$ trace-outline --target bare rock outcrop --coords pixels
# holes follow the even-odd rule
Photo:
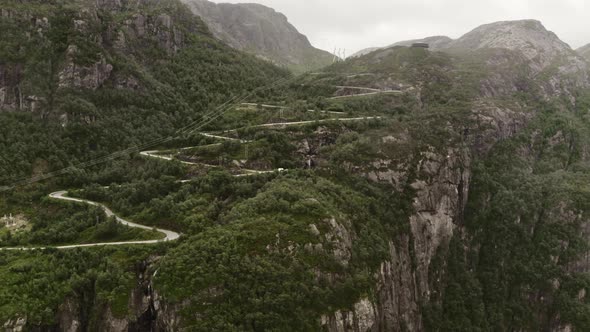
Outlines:
[[[221,3],[217,4],[206,0],[184,0],[195,14],[200,16],[207,24],[214,35],[236,49],[252,52],[260,57],[282,66],[286,66],[296,71],[302,71],[316,69],[329,65],[333,60],[333,55],[325,51],[314,48],[306,37],[297,31],[295,27],[289,23],[286,17],[272,9],[258,4],[237,4]]]
[[[95,90],[102,86],[102,85],[110,76],[113,69],[113,65],[107,63],[106,58],[101,53],[99,56],[99,60],[94,64],[86,66],[76,64],[75,59],[78,49],[76,45],[70,45],[66,52],[66,62],[64,68],[59,74],[59,88],[79,88]]]

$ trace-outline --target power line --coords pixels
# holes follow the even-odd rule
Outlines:
[[[157,145],[173,140],[178,136],[198,130],[209,124],[225,114],[234,106],[253,96],[257,93],[272,87],[285,84],[297,77],[283,77],[272,82],[265,86],[260,87],[240,96],[234,96],[213,110],[201,116],[201,120],[196,120],[186,126],[179,129],[171,136],[164,138],[158,138],[138,146],[135,146],[109,154],[109,155],[66,167],[59,170],[29,178],[22,178],[15,181],[7,186],[0,187],[0,192],[8,191],[17,187],[39,182],[50,178],[66,174],[72,170],[77,169],[82,169],[110,161],[130,153],[136,153]]]

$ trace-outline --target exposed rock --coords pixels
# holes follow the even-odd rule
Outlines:
[[[576,52],[587,60],[590,61],[590,44],[588,44],[576,50]]]
[[[417,287],[416,280],[412,265],[410,236],[406,235],[402,235],[396,244],[390,241],[390,259],[382,264],[378,273],[377,296],[377,319],[379,326],[378,331],[418,331],[423,330],[423,324],[419,306],[420,300]]]
[[[285,16],[270,8],[257,4],[235,4],[223,3],[217,4],[204,0],[182,0],[188,4],[195,14],[199,15],[207,24],[215,36],[237,49],[252,52],[261,57],[282,66],[286,66],[297,71],[313,70],[331,64],[334,57],[330,53],[314,48],[305,36],[300,33],[290,24]]]
[[[363,299],[354,305],[351,311],[342,311],[340,310],[329,316],[325,315],[321,317],[321,324],[323,328],[330,332],[361,332],[376,331],[376,319],[377,321],[376,312],[374,306],[368,299]]]
[[[24,76],[22,64],[0,64],[0,109],[9,110],[15,110],[28,109],[27,105],[25,105],[25,101],[20,86]]]
[[[95,90],[101,86],[110,76],[113,69],[112,65],[107,63],[104,55],[100,54],[97,62],[89,66],[80,66],[75,63],[75,58],[79,49],[74,45],[70,45],[66,53],[66,64],[63,70],[59,74],[59,88],[79,88]]]
[[[4,323],[3,327],[5,332],[20,332],[24,331],[27,323],[27,321],[26,317],[18,317],[20,318],[11,319]]]
[[[359,57],[370,53],[378,50],[385,49],[397,46],[404,46],[408,47],[415,43],[428,43],[431,50],[438,50],[446,48],[452,41],[452,39],[446,36],[433,36],[420,39],[410,40],[397,42],[388,46],[382,47],[377,47],[367,48],[357,52],[350,56],[353,57]]]
[[[99,330],[107,332],[121,332],[129,330],[129,323],[128,319],[122,319],[114,317],[114,316],[110,307],[107,307],[104,315],[101,319],[99,323]]]
[[[353,240],[352,236],[348,230],[346,226],[350,227],[350,225],[344,225],[338,222],[337,222],[335,218],[331,218],[331,219],[324,221],[329,225],[330,229],[329,231],[325,233],[325,237],[328,242],[332,248],[332,254],[341,265],[347,266],[352,254],[352,244]]]
[[[67,298],[63,304],[59,308],[57,316],[59,325],[62,330],[66,332],[78,332],[82,328],[79,315],[80,311],[79,304],[78,302],[71,298]]]
[[[509,21],[499,22],[483,25],[466,34],[457,40],[451,43],[448,47],[459,48],[463,48],[472,50],[486,48],[502,48],[519,51],[528,59],[533,61],[537,66],[539,71],[550,65],[554,59],[563,55],[573,53],[570,47],[562,41],[553,33],[545,29],[541,22],[534,20],[524,20],[520,21]]]
[[[543,91],[546,97],[561,94],[575,102],[572,89],[590,86],[590,66],[580,55],[588,57],[590,46],[583,47],[576,52],[567,44],[559,39],[557,35],[547,30],[538,20],[522,20],[520,21],[504,21],[483,25],[475,29],[456,40],[452,40],[447,37],[432,37],[393,44],[386,48],[397,46],[407,46],[415,42],[423,42],[431,44],[431,50],[448,51],[466,50],[470,51],[486,49],[509,50],[516,54],[522,55],[523,59],[519,59],[513,55],[498,51],[491,57],[489,65],[493,67],[500,68],[502,64],[511,63],[513,68],[530,69],[527,78],[534,78],[543,72],[547,78],[547,82],[541,82]],[[488,78],[487,83],[497,88],[499,87],[519,89],[519,82],[502,82],[508,78],[516,79],[516,75],[503,75],[499,73],[494,77]],[[484,84],[484,95],[491,96],[498,92]],[[372,48],[356,53],[360,56],[383,48]]]

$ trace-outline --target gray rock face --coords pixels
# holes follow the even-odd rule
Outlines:
[[[332,63],[333,57],[330,53],[314,48],[306,37],[297,31],[295,27],[289,23],[286,17],[272,9],[258,4],[231,4],[225,3],[217,4],[204,0],[184,0],[195,14],[200,16],[207,24],[214,35],[236,49],[251,52],[263,58],[271,61],[279,65],[288,67],[298,72],[316,69]]]
[[[20,332],[24,331],[26,326],[27,320],[26,318],[14,318],[16,319],[9,320],[3,324],[3,328],[5,332]]]
[[[48,104],[47,88],[36,88],[38,79],[49,79],[45,86],[50,86],[55,93],[63,89],[79,89],[96,90],[109,84],[121,89],[140,90],[142,86],[140,79],[114,66],[111,59],[115,56],[130,56],[146,45],[151,45],[148,41],[156,44],[166,53],[173,55],[186,46],[186,35],[202,22],[196,22],[188,30],[180,27],[183,18],[172,14],[152,14],[138,10],[132,12],[132,8],[140,8],[150,1],[158,2],[160,0],[96,0],[91,6],[72,17],[70,28],[92,42],[97,50],[97,54],[89,54],[78,41],[72,40],[65,50],[54,58],[55,69],[43,68],[51,73],[51,77],[35,76],[31,74],[40,71],[30,69],[37,60],[23,60],[19,62],[0,62],[0,111],[28,111],[35,112]],[[0,18],[7,18],[20,23],[19,28],[27,32],[22,37],[31,39],[35,37],[44,40],[52,24],[47,17],[33,18],[27,11],[17,12],[3,9],[0,13]],[[103,22],[97,11],[109,9],[114,13],[122,12],[135,13],[120,23]],[[91,28],[105,23],[105,32]]]
[[[559,92],[569,94],[568,85],[578,87],[587,86],[590,81],[588,73],[590,68],[581,56],[590,57],[590,45],[579,49],[577,53],[567,44],[559,39],[557,35],[544,27],[541,22],[534,20],[521,20],[519,21],[507,21],[497,22],[480,26],[456,40],[445,37],[430,37],[423,39],[395,43],[387,47],[400,46],[408,46],[415,42],[422,42],[429,43],[432,50],[446,51],[455,50],[464,50],[471,51],[485,49],[501,49],[513,51],[521,54],[527,62],[534,76],[546,70],[554,69],[548,83],[543,88],[547,96]],[[373,48],[359,51],[355,56],[365,55],[381,48]],[[561,84],[567,76],[567,84]],[[555,72],[559,78],[555,77]]]
[[[588,44],[576,50],[576,52],[587,60],[590,61],[590,44]]]
[[[66,53],[66,63],[63,70],[59,73],[59,87],[65,87],[91,89],[94,90],[100,87],[110,76],[113,69],[112,65],[107,63],[105,58],[101,53],[99,61],[92,65],[88,66],[80,66],[75,64],[74,57],[78,50],[75,45],[70,45]]]
[[[520,21],[507,21],[499,22],[483,25],[475,29],[449,44],[447,47],[472,50],[487,48],[502,48],[521,52],[524,56],[535,64],[538,71],[543,70],[553,63],[556,59],[564,56],[575,58],[576,55],[569,45],[559,39],[557,35],[547,30],[539,21],[533,20],[524,20]]]

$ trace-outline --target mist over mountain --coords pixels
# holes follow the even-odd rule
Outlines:
[[[333,62],[333,55],[317,50],[278,12],[257,4],[234,5],[195,0],[5,0],[0,11],[0,323],[6,331],[318,331],[341,332],[409,331],[590,331],[590,203],[590,67],[587,47],[574,50],[536,20],[504,21],[482,25],[455,40],[442,36],[400,42]]]
[[[587,45],[582,47],[576,50],[578,53],[579,54],[588,60],[590,60],[590,44]]]
[[[299,73],[305,71],[314,70],[330,64],[333,60],[334,56],[327,52],[313,47],[306,36],[302,35],[288,20],[284,15],[270,8],[257,4],[236,4],[222,3],[218,4],[205,0],[184,0],[195,14],[201,17],[207,24],[215,36],[224,41],[234,48],[255,54],[274,63],[291,69]]]

